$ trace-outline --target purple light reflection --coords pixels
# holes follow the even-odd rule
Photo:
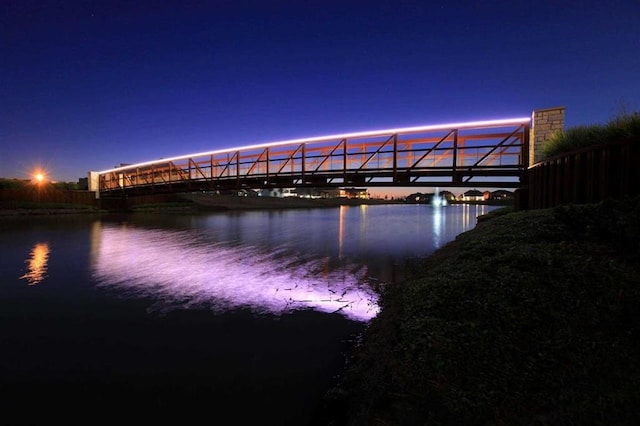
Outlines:
[[[223,244],[204,240],[193,231],[174,231],[96,224],[93,234],[92,253],[92,270],[99,287],[114,289],[130,297],[152,297],[158,300],[149,310],[164,312],[180,308],[205,305],[217,312],[246,306],[260,313],[281,314],[302,309],[312,309],[324,312],[337,312],[353,320],[368,321],[379,312],[377,295],[366,282],[367,267],[360,265],[347,265],[336,269],[328,268],[328,258],[301,259],[284,248],[267,252],[248,246]]]

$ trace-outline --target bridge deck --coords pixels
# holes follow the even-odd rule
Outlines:
[[[521,177],[528,166],[529,140],[529,118],[440,126],[428,126],[348,134],[271,143],[201,153],[125,166],[98,172],[99,191],[106,194],[116,192],[134,193],[167,192],[245,188],[260,188],[373,186],[468,187],[519,187]]]

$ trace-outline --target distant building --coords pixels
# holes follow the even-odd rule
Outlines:
[[[320,188],[319,187],[318,192],[321,198],[335,198],[339,196],[340,192],[341,191],[337,188]]]
[[[275,197],[280,198],[285,197],[285,193],[287,194],[286,196],[292,196],[292,193],[295,193],[295,188],[265,188],[258,190],[258,195],[264,197]]]
[[[240,189],[231,189],[227,190],[220,190],[215,192],[220,195],[231,195],[241,197],[253,196],[257,195],[254,190]]]
[[[340,192],[335,188],[323,188],[296,187],[292,188],[264,188],[257,191],[259,196],[270,197],[279,197],[281,198],[286,197],[309,198],[317,199],[318,198],[334,198],[338,196]]]
[[[436,198],[436,193],[421,193],[419,192],[408,195],[405,199],[405,202],[415,204],[427,204],[442,203],[443,198],[446,204],[455,198],[447,198],[441,191]],[[450,195],[453,197],[453,194]]]
[[[330,198],[334,198],[338,196],[339,192],[337,188],[328,188],[306,187],[297,188],[298,197],[303,198],[310,198],[314,199],[323,198],[323,199]]]
[[[484,200],[484,193],[478,190],[474,189],[473,190],[469,190],[465,192],[462,196],[462,201],[480,201]]]
[[[408,203],[417,203],[417,204],[426,202],[426,195],[419,192],[418,193],[414,193],[410,194],[405,197],[405,201]]]
[[[351,199],[369,199],[369,194],[366,188],[341,188],[339,191],[339,197]]]
[[[444,198],[448,202],[454,201],[456,198],[456,196],[451,192],[447,190],[444,190],[439,192],[440,197]]]
[[[492,192],[490,198],[494,200],[514,199],[514,193],[510,191],[506,190],[497,190]]]
[[[78,179],[77,186],[79,190],[88,190],[88,178],[84,177]]]

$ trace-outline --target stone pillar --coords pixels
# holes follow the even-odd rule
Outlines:
[[[88,190],[90,191],[94,191],[96,195],[96,199],[100,199],[99,184],[99,174],[96,172],[88,172]]]
[[[530,166],[542,160],[542,145],[553,133],[564,130],[564,125],[565,107],[555,107],[551,108],[539,109],[533,111],[530,132],[529,165]]]

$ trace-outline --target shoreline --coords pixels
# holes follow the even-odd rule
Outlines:
[[[490,214],[473,229],[464,233],[428,257],[402,286],[390,286],[383,291],[381,313],[373,319],[349,358],[339,384],[325,395],[325,406],[334,423],[339,425],[451,423],[464,424],[528,424],[533,417],[542,423],[563,424],[589,423],[600,416],[616,424],[635,424],[640,418],[638,386],[640,371],[635,362],[640,354],[637,335],[640,319],[636,309],[640,300],[638,227],[639,197],[582,205],[565,205],[547,209]]]
[[[398,199],[352,199],[340,198],[318,199],[265,197],[240,197],[233,195],[180,194],[177,201],[132,205],[127,209],[117,210],[101,209],[86,205],[56,203],[20,203],[12,200],[0,202],[0,217],[31,216],[74,215],[121,213],[181,213],[190,214],[219,211],[264,210],[289,209],[331,208],[343,206],[399,205],[417,204]],[[490,205],[506,207],[512,206],[514,202],[510,200],[506,202],[452,202],[448,205],[466,204],[479,205]]]
[[[27,208],[5,209],[0,208],[0,217],[14,217],[37,216],[60,216],[93,214],[98,215],[107,213],[107,211],[95,209],[75,208]]]

